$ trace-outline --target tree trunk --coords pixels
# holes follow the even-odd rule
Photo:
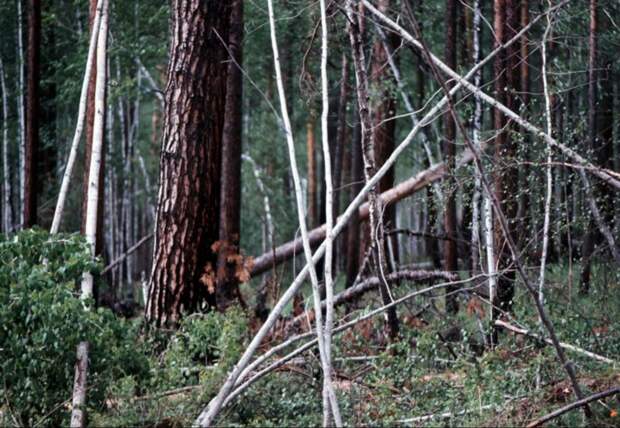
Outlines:
[[[447,184],[446,188],[444,214],[444,230],[448,239],[444,241],[444,271],[453,272],[458,271],[456,232],[457,225],[456,206],[456,199],[457,183],[453,176],[455,164],[456,144],[456,125],[451,115],[447,113],[444,117],[444,139],[442,148],[444,159],[448,169]],[[446,15],[445,22],[446,26],[445,59],[446,65],[453,69],[456,69],[456,49],[457,7],[456,0],[446,0]],[[446,308],[449,313],[456,313],[458,309],[457,293],[451,293],[446,296]],[[447,88],[452,87],[447,81]],[[448,291],[455,291],[454,287]]]
[[[24,205],[23,209],[24,217],[24,227],[33,227],[37,222],[37,194],[39,189],[38,174],[38,155],[40,143],[39,138],[39,124],[40,102],[39,95],[40,73],[40,50],[41,28],[41,7],[40,0],[28,0],[27,5],[28,27],[27,62],[26,122],[25,127],[26,142],[25,147],[25,160]]]
[[[314,112],[311,112],[308,117],[306,124],[306,139],[307,161],[307,200],[308,222],[309,227],[316,227],[319,223],[319,213],[317,201],[317,181],[316,174],[317,170],[316,165],[316,141],[314,129],[314,122],[315,116]]]
[[[8,95],[6,87],[4,65],[1,57],[0,59],[0,91],[2,94],[2,171],[3,174],[2,179],[2,231],[7,235],[12,229],[13,220],[12,215],[12,200],[11,173],[9,165],[9,156],[8,151],[9,145],[8,132],[9,124],[8,120],[9,116],[8,109]]]
[[[354,15],[350,0],[347,3],[347,14],[349,18],[349,32],[353,56],[357,87],[357,96],[361,126],[361,145],[365,180],[368,181],[376,173],[375,151],[374,144],[375,140],[372,122],[372,113],[369,106],[369,95],[368,80],[365,68],[365,58],[361,35],[360,27],[363,17]],[[377,191],[374,187],[368,194],[369,206],[370,245],[375,247],[373,248],[375,266],[379,275],[383,276],[387,269],[384,249],[383,228],[381,204],[377,197]],[[398,336],[399,326],[396,311],[393,307],[386,312],[386,324],[388,336],[393,339]],[[387,285],[383,280],[379,288],[383,304],[387,304],[392,300]]]
[[[360,223],[359,212],[356,210],[351,217],[347,229],[346,272],[346,288],[351,287],[354,283],[360,267]],[[359,122],[359,117],[356,117],[351,146],[351,176],[350,185],[351,201],[359,193],[362,187],[363,173],[363,164],[361,152],[361,126]]]
[[[157,326],[177,324],[182,314],[196,310],[206,304],[213,306],[215,298],[214,257],[210,247],[218,239],[221,159],[221,143],[224,122],[227,66],[227,53],[216,33],[227,41],[230,4],[212,0],[175,0],[172,5],[172,34],[167,86],[165,92],[164,133],[160,161],[160,187],[158,201],[153,262],[146,313],[147,320]]]
[[[81,233],[84,234],[86,223],[86,217],[89,182],[89,168],[91,157],[92,148],[95,111],[95,89],[96,67],[92,67],[88,83],[86,111],[85,133],[86,139],[84,157],[84,169],[82,185],[82,212]],[[99,256],[102,252],[103,246],[102,232],[103,234],[103,220],[105,188],[105,144],[102,155],[102,164],[99,173],[99,188],[98,192],[99,198],[97,210],[96,239],[95,254]],[[97,5],[97,0],[89,0],[89,27],[92,34]]]
[[[529,69],[530,65],[529,56],[529,48],[530,40],[524,35],[521,40],[520,47],[520,97],[522,105],[522,115],[529,120],[530,84],[530,76]],[[518,241],[525,243],[529,235],[530,221],[530,192],[520,192],[519,211],[518,216],[520,233],[516,237]],[[526,161],[529,161],[530,145],[531,140],[530,135],[526,130],[522,129],[521,133],[523,140],[521,154],[522,158],[525,162],[520,166],[521,174],[520,184],[529,189],[530,169]],[[521,20],[520,24],[522,28],[529,24],[529,0],[521,0]]]
[[[596,146],[597,126],[597,99],[598,75],[597,70],[598,60],[597,56],[598,21],[597,0],[590,0],[589,54],[588,61],[588,100],[587,123],[588,132],[587,145],[589,150],[595,150]],[[594,251],[596,236],[596,227],[590,214],[582,246],[582,265],[580,291],[583,295],[589,293],[591,272],[591,259]]]
[[[24,59],[23,36],[22,0],[16,0],[17,6],[17,73],[19,77],[19,86],[16,97],[17,101],[17,106],[19,127],[19,148],[18,152],[19,156],[18,168],[19,174],[19,194],[18,209],[19,215],[18,220],[18,228],[23,228],[25,224],[24,220],[26,168],[25,166],[26,136],[25,111],[25,91],[26,93]]]
[[[513,236],[515,209],[514,199],[516,192],[514,176],[516,170],[515,166],[510,164],[514,162],[515,144],[506,128],[507,124],[507,119],[501,111],[494,109],[494,127],[496,134],[494,143],[495,151],[494,191],[508,222],[509,232]],[[494,65],[496,99],[511,108],[515,107],[510,92],[514,86],[511,51],[501,53],[497,55]],[[516,13],[515,0],[494,0],[494,15],[495,47],[510,39],[509,27],[514,21]],[[510,311],[512,304],[512,299],[514,295],[514,271],[508,270],[497,278],[497,289],[495,306],[504,311]],[[506,239],[499,224],[498,216],[495,216],[495,228],[494,244],[499,272],[510,268],[512,262],[506,243]],[[500,315],[497,309],[494,318]],[[500,168],[503,164],[508,166]]]
[[[378,37],[373,46],[373,53],[370,72],[370,78],[371,92],[377,100],[371,107],[372,111],[374,144],[376,167],[381,167],[393,151],[395,146],[395,134],[396,120],[391,120],[396,113],[396,100],[393,94],[394,79],[390,72],[388,53],[381,37]],[[382,222],[390,228],[396,228],[396,206],[391,206],[385,207]],[[379,181],[379,193],[383,192],[393,187],[395,174],[393,168]],[[388,236],[386,240],[385,253],[390,255],[390,245],[396,252],[398,247],[398,234]],[[382,0],[377,3],[377,8],[385,14],[390,8],[390,0]],[[388,35],[385,42],[390,52],[394,52],[394,37]],[[394,253],[394,259],[398,260],[398,255]],[[391,59],[396,61],[395,56]],[[391,245],[387,244],[389,239]]]
[[[232,4],[228,45],[232,59],[228,66],[228,74],[226,98],[226,110],[222,141],[222,177],[220,199],[219,239],[221,243],[218,253],[217,282],[218,297],[217,302],[219,309],[225,309],[228,305],[238,294],[238,281],[235,275],[236,263],[228,257],[239,255],[241,194],[242,117],[242,74],[239,68],[242,62],[243,24],[243,0],[235,0]]]

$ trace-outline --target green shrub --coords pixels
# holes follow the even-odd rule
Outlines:
[[[56,424],[67,421],[73,381],[76,345],[86,339],[90,344],[90,364],[88,382],[88,406],[100,406],[107,386],[113,379],[127,374],[148,373],[147,362],[143,352],[136,352],[135,331],[128,322],[118,319],[107,309],[86,310],[84,306],[93,303],[80,301],[75,290],[84,271],[96,271],[99,266],[90,257],[87,245],[79,235],[51,235],[39,230],[26,230],[9,238],[0,236],[0,367],[1,375],[0,394],[3,398],[4,412],[10,414],[10,419],[3,421],[25,425],[33,425],[42,422]]]

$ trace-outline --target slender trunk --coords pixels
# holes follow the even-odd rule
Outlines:
[[[92,80],[93,85],[92,89],[94,93],[94,69],[93,65],[95,58],[96,45],[99,31],[102,0],[99,0],[95,5],[96,10],[91,27],[91,35],[89,45],[85,74],[81,90],[76,127],[63,177],[52,224],[50,231],[53,234],[58,232],[64,211],[65,204],[68,193],[74,165],[77,157],[79,144],[83,132],[85,115],[87,115],[86,109],[88,97]],[[92,139],[92,128],[91,130],[90,139],[87,135],[87,140]],[[88,158],[90,158],[89,150],[87,150]],[[85,165],[89,165],[86,161]]]
[[[8,150],[9,146],[8,131],[9,124],[8,121],[9,114],[8,109],[8,95],[6,86],[4,66],[2,59],[0,57],[0,91],[2,94],[2,155],[2,205],[3,203],[2,217],[3,233],[8,234],[12,229],[13,220],[12,213],[11,172],[10,170]]]
[[[479,172],[475,170],[474,191],[472,198],[471,248],[471,271],[473,275],[481,270],[480,259],[480,241],[480,217],[480,203],[482,188],[481,178]],[[472,59],[474,64],[478,63],[480,59],[480,30],[481,12],[479,0],[475,0],[473,5],[474,11],[472,30],[472,49],[473,55]],[[480,133],[482,129],[482,103],[479,96],[474,96],[474,111],[472,121],[472,142],[478,150],[480,146]],[[474,77],[474,84],[479,87],[481,83],[482,72],[478,71]]]
[[[70,424],[71,428],[82,428],[86,426],[86,399],[87,385],[88,363],[88,356],[89,346],[88,342],[80,342],[77,348],[77,357],[74,372],[74,379],[73,394],[71,406],[72,410]]]
[[[90,162],[88,166],[88,189],[85,219],[84,235],[94,257],[96,253],[98,235],[97,230],[97,220],[100,216],[99,210],[100,190],[103,183],[98,183],[102,176],[102,164],[103,156],[105,116],[105,96],[107,77],[107,56],[108,0],[104,0],[101,22],[101,28],[98,35],[97,48],[94,108],[95,114],[93,124],[93,135]],[[93,293],[93,275],[89,272],[84,272],[81,288],[81,296],[85,299],[91,297]]]
[[[351,0],[346,1],[349,22],[349,33],[353,56],[357,87],[357,96],[361,126],[361,138],[362,154],[364,165],[364,175],[367,183],[375,173],[376,169],[374,144],[375,140],[373,133],[371,111],[369,105],[369,95],[368,80],[365,69],[365,55],[361,39],[360,26],[362,19],[353,13]],[[368,196],[369,202],[369,221],[371,236],[370,244],[373,248],[375,266],[379,277],[384,278],[387,270],[387,266],[384,252],[383,225],[381,213],[381,204],[377,197],[377,191],[374,186],[370,191]],[[386,321],[388,337],[393,338],[398,337],[399,325],[395,309],[393,308],[386,312]],[[392,300],[387,283],[382,281],[379,289],[383,303],[387,304]]]
[[[522,115],[529,120],[530,80],[530,73],[529,48],[530,40],[525,36],[521,39],[520,48],[520,96],[522,107]],[[520,232],[517,237],[520,242],[526,242],[529,236],[530,220],[530,192],[520,192],[519,211],[518,215]],[[525,188],[529,188],[530,168],[528,165],[531,139],[530,134],[523,128],[520,136],[523,138],[521,153],[522,158],[525,162],[520,166],[521,174],[520,184]],[[520,21],[521,27],[526,27],[529,23],[529,0],[521,0]]]
[[[308,116],[306,124],[306,140],[307,162],[307,196],[308,224],[313,228],[319,224],[319,214],[317,200],[316,158],[315,137],[314,126],[315,116],[314,112],[311,112]]]
[[[235,274],[235,256],[240,254],[239,244],[240,240],[241,179],[242,129],[242,74],[239,68],[242,63],[243,21],[243,0],[235,0],[232,4],[228,45],[232,60],[228,66],[227,88],[225,110],[226,110],[222,141],[222,176],[220,198],[219,240],[221,244],[218,255],[217,275],[218,279],[217,290],[218,294],[217,303],[219,309],[225,309],[239,293],[238,286],[238,280]]]
[[[40,149],[39,132],[40,100],[39,96],[40,72],[41,13],[41,7],[40,0],[28,0],[27,4],[28,26],[27,65],[26,120],[25,126],[26,130],[25,158],[24,205],[23,209],[24,221],[24,227],[33,227],[37,222],[37,194],[39,190],[38,171],[38,157]]]
[[[540,263],[540,268],[538,290],[538,300],[542,306],[544,303],[544,289],[546,262],[549,244],[550,217],[553,186],[551,163],[552,159],[552,153],[551,146],[547,143],[546,191],[544,213],[543,236],[542,251]],[[542,63],[542,68],[541,72],[542,76],[545,105],[546,132],[551,135],[553,131],[552,124],[552,104],[549,86],[548,77],[547,64],[549,59],[547,53],[547,44],[552,26],[551,16],[547,15],[547,26],[544,33],[541,47]]]
[[[351,217],[347,230],[346,274],[346,288],[352,287],[359,271],[360,263],[360,223],[359,212],[356,210]],[[351,146],[351,199],[352,201],[362,188],[363,172],[363,163],[361,151],[361,125],[359,121],[359,117],[356,117]]]
[[[444,241],[444,271],[453,272],[458,271],[456,233],[457,226],[456,201],[457,183],[453,176],[455,169],[456,141],[456,127],[453,118],[447,113],[444,117],[444,138],[442,150],[444,159],[448,169],[447,191],[445,196],[444,217],[444,230],[448,239]],[[446,12],[445,22],[446,26],[445,59],[446,66],[456,69],[456,49],[457,5],[456,0],[446,0]],[[446,298],[446,308],[449,313],[456,313],[458,309],[457,294],[451,293]],[[455,291],[452,287],[449,291]],[[453,86],[448,83],[448,87]]]
[[[19,155],[19,199],[18,203],[19,221],[18,227],[23,229],[25,224],[24,219],[26,169],[25,165],[26,139],[25,106],[25,95],[26,91],[25,74],[25,64],[23,42],[23,28],[22,5],[22,0],[16,0],[17,4],[17,73],[19,77],[18,83],[19,87],[16,98],[17,102],[19,139],[19,147],[18,151]]]
[[[107,69],[107,51],[108,13],[108,0],[104,0],[101,18],[101,27],[98,35],[97,46],[95,100],[95,112],[91,161],[89,167],[89,187],[86,225],[84,234],[92,256],[95,257],[96,237],[96,222],[99,197],[98,198],[100,172],[104,139],[104,121],[106,109],[105,102],[105,93]],[[88,364],[88,342],[83,341],[78,344],[73,393],[73,403],[71,421],[71,427],[84,427],[86,423],[84,408],[86,404],[87,376]],[[89,300],[93,294],[93,275],[89,272],[84,272],[82,281],[80,299]]]
[[[370,92],[376,100],[370,107],[372,112],[373,140],[376,167],[382,166],[394,150],[395,142],[395,132],[396,120],[391,119],[396,113],[396,102],[392,88],[394,79],[390,72],[389,63],[396,64],[397,59],[391,54],[395,39],[391,35],[383,40],[380,36],[373,45],[372,61],[370,66],[369,87]],[[390,228],[395,228],[396,214],[395,206],[384,206],[382,222]],[[379,181],[379,193],[394,187],[394,169],[392,169]],[[390,0],[380,0],[377,4],[378,9],[385,13],[390,9]],[[398,235],[392,235],[386,238],[386,242],[391,241],[394,248],[398,247]],[[385,253],[389,254],[389,245],[385,245]]]
[[[96,76],[96,72],[95,68],[91,68],[90,76],[88,78],[88,86],[86,98],[86,113],[85,134],[86,138],[84,160],[85,165],[82,184],[82,215],[81,232],[85,234],[87,211],[87,204],[89,188],[89,170],[94,134],[95,104]],[[95,250],[95,255],[100,255],[103,248],[103,208],[105,188],[105,180],[104,176],[105,166],[105,151],[102,155],[102,163],[99,173],[98,183],[99,183],[98,195],[99,199],[97,210],[96,229],[97,236]],[[89,23],[91,34],[97,33],[93,26],[96,24],[97,0],[89,0]],[[104,127],[105,129],[105,115],[104,117]]]
[[[597,67],[598,65],[598,48],[597,44],[598,40],[598,0],[590,0],[589,7],[590,18],[589,35],[588,79],[588,86],[587,137],[587,149],[591,151],[595,150],[596,146],[597,128],[597,119],[598,77]],[[589,215],[582,247],[582,265],[580,291],[583,295],[589,293],[591,272],[591,261],[594,251],[596,236],[596,229],[591,215]]]
[[[165,92],[164,132],[160,163],[160,182],[155,233],[153,261],[145,316],[148,321],[158,326],[177,324],[181,316],[205,305],[215,306],[214,271],[216,259],[210,248],[218,238],[221,160],[221,141],[224,122],[227,66],[227,53],[217,35],[227,41],[228,33],[230,3],[210,0],[175,0],[171,5],[172,26],[168,72],[169,79]]]
[[[494,109],[494,127],[496,134],[494,143],[495,151],[494,191],[508,220],[509,234],[513,233],[514,203],[515,190],[513,180],[513,171],[517,171],[513,165],[500,169],[499,166],[514,162],[514,144],[507,129],[507,118],[501,110]],[[494,319],[498,317],[501,311],[507,311],[511,309],[514,292],[514,271],[510,270],[511,260],[505,243],[506,239],[499,225],[495,224],[494,246],[496,251],[497,269],[501,271],[509,270],[497,278],[497,286],[494,305],[496,309]],[[511,76],[512,72],[511,63],[509,59],[509,51],[497,56],[494,64],[495,98],[500,102],[508,106],[512,105],[508,85],[513,83]],[[508,40],[507,28],[514,12],[514,0],[494,0],[494,19],[495,43],[496,47]],[[496,217],[496,222],[500,221]]]

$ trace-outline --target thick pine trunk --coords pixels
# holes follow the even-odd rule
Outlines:
[[[226,116],[224,124],[222,142],[222,182],[221,180],[219,239],[222,244],[219,249],[217,274],[218,308],[223,309],[238,295],[238,282],[235,272],[236,263],[228,258],[239,254],[240,229],[241,189],[242,122],[242,89],[243,77],[239,67],[242,61],[243,23],[243,0],[235,0],[232,4],[232,9],[230,19],[230,30],[228,42],[229,50],[233,60],[228,64],[228,75],[226,99]]]
[[[40,102],[39,94],[40,72],[41,12],[40,0],[28,0],[27,5],[28,32],[27,53],[27,73],[25,139],[24,182],[24,205],[23,209],[24,221],[24,227],[33,227],[37,222],[37,194],[39,189],[38,176],[38,155],[40,143],[39,138],[39,124]]]
[[[218,239],[220,189],[221,151],[225,106],[227,65],[227,53],[217,35],[227,41],[230,4],[212,0],[175,0],[172,4],[172,35],[168,73],[168,81],[165,92],[164,132],[160,160],[160,186],[158,200],[153,262],[146,313],[147,320],[158,326],[176,324],[182,315],[203,307],[205,303],[213,307],[215,298],[214,266],[216,261],[210,247]]]

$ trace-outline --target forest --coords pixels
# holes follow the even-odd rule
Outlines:
[[[620,60],[620,2],[613,0],[0,0],[0,422],[3,427],[351,426],[513,426],[620,427]]]

